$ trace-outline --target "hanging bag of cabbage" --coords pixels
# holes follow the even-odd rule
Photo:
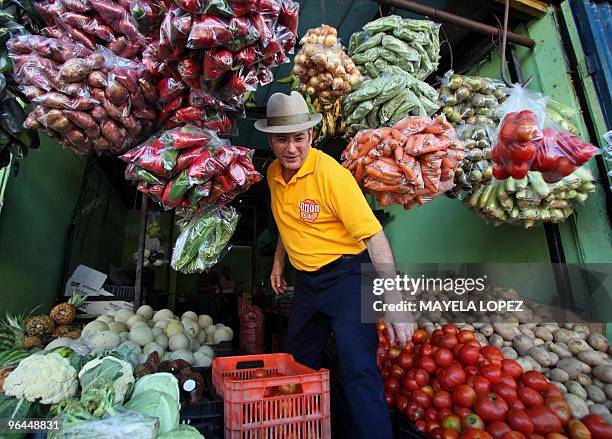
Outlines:
[[[504,89],[506,85],[495,79],[473,76],[456,75],[452,70],[446,73],[442,79],[439,91],[439,104],[448,121],[455,125],[460,124],[483,125],[495,125],[500,121],[495,109],[507,99]]]
[[[350,40],[348,52],[363,75],[370,79],[376,78],[393,66],[400,68],[419,80],[424,80],[438,68],[440,46],[439,33],[440,25],[428,20],[422,20],[404,19],[396,15],[383,17],[368,23],[363,27],[363,31],[353,34]]]

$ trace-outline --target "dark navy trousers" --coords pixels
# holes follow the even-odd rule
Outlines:
[[[327,339],[332,329],[335,335],[339,362],[353,424],[358,438],[392,438],[392,431],[389,413],[385,400],[382,379],[376,364],[376,352],[378,339],[375,324],[361,323],[361,264],[371,262],[366,251],[349,259],[342,258],[315,272],[298,271],[295,280],[295,290],[293,307],[289,318],[286,349],[299,362],[317,370],[320,368]],[[346,437],[352,435],[348,431]]]

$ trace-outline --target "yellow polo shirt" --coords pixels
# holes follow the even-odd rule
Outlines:
[[[313,272],[343,255],[360,253],[366,248],[363,240],[372,236],[381,231],[382,227],[367,203],[357,183],[349,171],[344,168],[331,157],[317,149],[311,148],[306,160],[299,170],[287,184],[282,177],[280,162],[276,159],[270,166],[266,175],[271,194],[271,208],[283,242],[291,263],[296,269]]]

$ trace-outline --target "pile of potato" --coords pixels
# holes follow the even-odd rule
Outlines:
[[[302,94],[317,97],[323,101],[333,101],[351,92],[354,86],[363,81],[363,77],[353,62],[342,49],[338,43],[336,29],[323,24],[321,27],[310,29],[302,39],[300,43],[302,47],[295,57],[295,65],[293,69],[293,74],[300,79],[299,90]]]
[[[563,392],[574,417],[579,419],[591,413],[602,416],[607,423],[612,424],[612,349],[606,336],[598,333],[592,332],[588,325],[580,323],[548,323],[553,320],[548,307],[538,303],[525,301],[526,308],[524,312],[515,312],[509,318],[508,313],[475,313],[471,315],[461,314],[459,319],[467,323],[449,322],[450,315],[437,312],[425,314],[417,314],[415,319],[423,329],[432,332],[446,323],[457,323],[458,328],[474,330],[480,344],[498,346],[506,358],[515,359],[526,371],[535,370],[542,373]],[[524,300],[515,290],[489,286],[485,293],[479,293],[479,298],[486,300]],[[422,300],[458,300],[456,295],[442,292],[426,292],[418,298]]]

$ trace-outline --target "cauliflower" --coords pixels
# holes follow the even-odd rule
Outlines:
[[[54,404],[76,395],[78,387],[77,372],[70,364],[69,360],[55,353],[44,355],[33,355],[22,360],[19,365],[5,380],[3,389],[6,396],[14,396],[18,398],[24,398],[29,401],[34,402],[40,399],[41,404]]]
[[[135,380],[133,375],[132,366],[127,362],[111,356],[91,360],[83,366],[78,375],[81,386],[84,390],[91,386],[99,387],[110,380],[112,380],[115,393],[114,403],[123,403],[126,396],[131,390]]]

